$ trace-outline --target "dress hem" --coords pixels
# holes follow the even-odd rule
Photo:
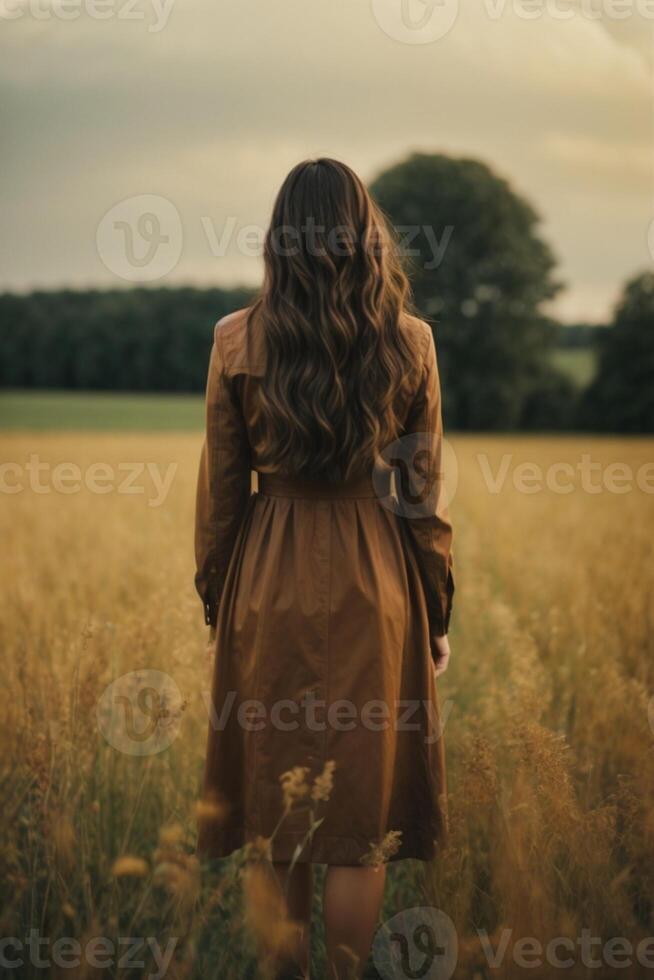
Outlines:
[[[306,842],[300,854],[295,858],[296,848],[305,841],[305,834],[298,832],[278,832],[271,844],[272,861],[283,863],[309,863],[356,867],[368,865],[362,859],[371,853],[372,843],[355,837],[332,837],[321,835],[312,841]],[[260,835],[244,828],[240,828],[199,842],[196,853],[201,862],[225,859],[248,844],[261,839]],[[439,838],[416,840],[414,834],[412,839],[405,840],[397,852],[387,857],[384,864],[406,859],[420,860],[426,862],[433,860],[438,848]]]

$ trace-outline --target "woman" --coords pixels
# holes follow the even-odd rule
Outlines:
[[[196,528],[197,584],[216,650],[204,794],[222,804],[200,820],[198,852],[207,859],[225,856],[247,843],[265,837],[293,919],[305,924],[300,966],[306,976],[312,862],[327,864],[323,905],[331,976],[342,977],[354,957],[364,969],[383,898],[384,860],[430,859],[445,828],[445,784],[443,746],[439,730],[435,675],[446,668],[450,652],[447,637],[453,594],[451,535],[441,470],[442,432],[439,377],[432,330],[408,311],[408,284],[386,223],[358,177],[342,162],[321,159],[301,163],[289,173],[277,198],[264,249],[265,277],[261,296],[251,308],[229,315],[216,325],[207,386],[207,428],[198,481]],[[258,491],[251,495],[251,470],[258,473]]]

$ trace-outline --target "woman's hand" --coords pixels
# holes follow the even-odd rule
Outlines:
[[[435,676],[439,676],[440,674],[444,673],[448,666],[451,652],[449,644],[448,634],[441,636],[432,636],[431,641],[431,649],[435,670]]]
[[[209,637],[206,646],[206,654],[210,664],[213,660],[215,651],[216,631],[215,626],[210,626]]]

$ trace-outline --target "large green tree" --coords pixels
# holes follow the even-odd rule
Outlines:
[[[589,428],[617,432],[654,432],[654,272],[645,272],[628,281],[616,308],[612,325],[602,332],[599,343],[597,372],[586,392],[582,405],[581,423]]]
[[[444,412],[447,424],[462,429],[509,429],[533,422],[541,389],[551,404],[552,393],[557,391],[558,407],[552,428],[561,424],[561,401],[573,397],[569,386],[551,366],[548,354],[557,332],[541,311],[541,305],[561,288],[553,276],[555,262],[552,252],[539,233],[539,218],[532,206],[481,162],[435,154],[417,153],[378,176],[371,186],[372,193],[397,229],[408,266],[418,310],[434,324],[444,385]],[[548,428],[547,412],[538,422]]]

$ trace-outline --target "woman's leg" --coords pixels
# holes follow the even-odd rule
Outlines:
[[[280,886],[286,897],[286,904],[289,918],[301,929],[297,950],[298,954],[297,961],[285,967],[289,972],[280,975],[290,977],[294,966],[299,977],[309,977],[309,959],[310,927],[313,896],[313,880],[312,865],[308,863],[296,864],[289,876],[289,865],[285,863],[274,863],[274,869]]]
[[[329,968],[328,980],[349,980],[361,977],[365,969],[383,900],[385,877],[385,866],[377,868],[328,866],[326,873],[324,891],[324,912],[326,943]]]

